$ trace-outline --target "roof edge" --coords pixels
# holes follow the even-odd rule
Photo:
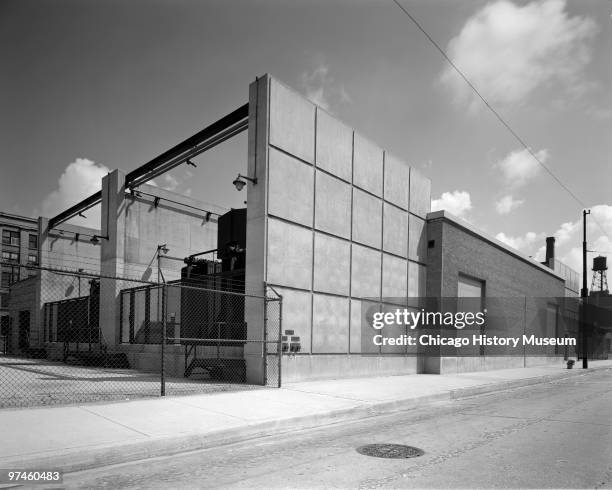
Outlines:
[[[486,241],[492,245],[516,257],[534,267],[553,276],[554,277],[561,280],[565,283],[565,278],[557,273],[553,270],[495,238],[488,235],[479,230],[472,224],[467,221],[444,210],[427,213],[427,221],[444,220]]]

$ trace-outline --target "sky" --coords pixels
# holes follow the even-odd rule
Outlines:
[[[557,256],[575,269],[581,269],[581,218],[583,205],[591,209],[588,228],[589,250],[612,251],[611,157],[612,153],[612,3],[607,0],[542,1],[470,0],[399,0],[530,149],[532,156],[498,120],[430,42],[392,0],[55,0],[2,0],[0,12],[0,210],[14,214],[53,216],[99,189],[101,177],[111,169],[133,170],[248,101],[248,85],[257,77],[267,72],[299,91],[431,178],[433,206],[459,215],[487,233],[540,260],[546,235],[557,237]],[[237,173],[246,171],[246,133],[194,159],[198,168],[182,166],[155,180],[158,186],[229,208],[242,206],[245,196],[230,185]],[[96,226],[96,212],[91,211],[85,224]],[[547,169],[570,190],[563,189]]]

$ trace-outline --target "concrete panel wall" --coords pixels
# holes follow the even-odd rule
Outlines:
[[[149,281],[156,281],[162,276],[167,281],[179,279],[183,261],[163,257],[157,262],[158,246],[164,244],[169,248],[168,256],[182,258],[192,254],[216,248],[217,230],[217,217],[225,210],[149,185],[142,185],[134,195],[127,193],[124,186],[125,173],[115,170],[102,179],[102,236],[106,237],[100,243],[101,271],[103,275]],[[105,342],[110,345],[120,343],[120,290],[136,286],[133,282],[102,278],[100,282],[101,301],[105,304],[100,310],[100,326]]]
[[[353,184],[378,196],[382,196],[383,170],[383,150],[379,147],[361,135],[355,133],[354,139]]]
[[[425,264],[427,260],[427,244],[426,221],[412,214],[409,217],[409,231],[408,254],[408,258],[413,261]]]
[[[316,291],[348,296],[350,291],[350,242],[319,233],[315,233],[314,251],[315,250],[313,274],[314,274],[314,280],[313,289]]]
[[[407,265],[407,260],[387,254],[383,254],[382,266],[382,294],[383,298],[399,298],[406,297],[408,284],[406,280],[408,274]]]
[[[352,145],[353,133],[352,129],[348,127],[324,111],[318,111],[316,133],[317,137],[316,144],[316,166],[350,183],[352,176]]]
[[[356,188],[353,191],[353,233],[352,235],[353,241],[378,249],[381,247],[382,215],[382,200]]]
[[[352,289],[351,293],[353,297],[360,298],[379,298],[381,293],[381,252],[355,244],[352,244],[352,273],[351,277]]]
[[[247,282],[272,285],[286,296],[287,304],[283,309],[284,326],[302,339],[302,353],[296,357],[312,356],[311,361],[290,363],[294,369],[310,369],[312,378],[330,375],[338,366],[351,367],[344,375],[365,371],[363,360],[351,360],[351,354],[360,353],[360,298],[380,299],[381,295],[406,296],[410,286],[416,291],[423,282],[425,263],[424,251],[426,243],[424,218],[429,209],[429,181],[416,172],[413,179],[409,166],[286,86],[266,75],[252,84],[250,90],[249,149],[249,176],[259,179],[256,185],[248,184],[247,209]],[[253,308],[246,311],[249,335],[256,338],[263,313]],[[254,355],[250,362],[247,356],[248,371],[255,372],[257,361]],[[321,361],[333,355],[341,356],[335,360]]]
[[[138,188],[143,194],[132,196],[128,194],[124,196],[122,211],[118,218],[123,221],[123,250],[118,250],[123,259],[123,275],[137,279],[157,281],[157,246],[165,243],[169,250],[168,255],[175,257],[185,257],[191,254],[217,248],[217,218],[224,210],[153,186],[143,185]],[[161,258],[160,267],[166,281],[180,278],[180,271],[184,264],[180,261]],[[206,212],[180,205],[184,203],[195,208],[210,210],[212,214],[206,220]],[[156,207],[154,195],[161,198]]]
[[[429,267],[410,261],[408,263],[408,297],[424,297],[427,293],[426,287],[427,283],[427,276]]]
[[[431,209],[431,201],[430,197],[431,189],[431,181],[414,168],[410,168],[410,195],[409,199],[410,203],[410,212],[424,219],[426,218]]]
[[[344,353],[348,351],[349,319],[349,299],[341,297],[318,294],[313,294],[313,316],[312,353]]]
[[[312,299],[311,293],[293,289],[278,287],[276,289],[283,298],[283,319],[282,328],[283,332],[290,330],[294,331],[296,335],[300,337],[301,349],[303,353],[311,352]]]
[[[76,270],[81,268],[88,272],[99,273],[100,269],[100,260],[101,238],[97,244],[90,241],[94,235],[100,236],[101,232],[97,229],[63,223],[56,229],[48,230],[48,219],[42,217],[39,221],[40,227],[40,262],[42,266]]]
[[[400,207],[405,210],[409,210],[409,188],[406,184],[410,179],[410,168],[402,161],[386,151],[385,155],[384,176],[384,199]],[[423,192],[424,197],[420,199],[427,199],[427,193],[420,190],[414,192]]]
[[[350,239],[351,233],[351,218],[352,213],[351,202],[351,186],[335,177],[317,170],[316,177],[315,229],[327,232],[343,238]]]
[[[276,216],[307,226],[312,226],[314,194],[314,170],[312,166],[306,165],[298,160],[273,148],[270,150],[269,165],[269,214]]]
[[[408,222],[409,218],[408,214],[395,206],[385,202],[383,210],[383,250],[405,258],[408,256]]]
[[[271,218],[268,222],[268,259],[267,282],[274,284],[310,290],[312,283],[312,268],[313,246],[312,233],[308,230],[286,222]]]
[[[269,143],[309,163],[314,163],[315,135],[315,106],[287,87],[279,83],[274,83],[269,86],[270,94],[269,119],[270,135]]]

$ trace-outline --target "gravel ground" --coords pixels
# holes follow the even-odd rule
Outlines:
[[[143,372],[129,369],[116,369],[96,367],[76,366],[44,359],[33,359],[4,356],[0,356],[0,408],[26,407],[133,399],[160,396],[160,378],[158,373]],[[266,389],[260,386],[212,381],[195,375],[191,378],[166,378],[166,395],[170,396],[235,391],[250,389]]]

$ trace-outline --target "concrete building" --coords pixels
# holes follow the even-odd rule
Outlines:
[[[282,358],[283,381],[338,377],[488,369],[503,365],[477,360],[470,364],[421,353],[409,355],[381,350],[364,352],[362,338],[365,306],[392,298],[461,296],[463,290],[472,293],[480,286],[481,295],[507,297],[565,296],[565,278],[445,213],[430,213],[430,181],[417,170],[267,74],[250,84],[248,104],[129,174],[116,169],[101,180],[101,191],[52,219],[40,219],[41,264],[45,267],[79,269],[99,276],[99,309],[95,313],[96,342],[110,351],[125,355],[133,368],[158,369],[160,344],[151,338],[152,319],[181,324],[180,306],[154,312],[158,305],[151,292],[125,292],[136,287],[136,281],[180,280],[184,257],[226,247],[219,235],[219,219],[227,210],[151,186],[145,182],[238,132],[248,129],[248,151],[245,163],[246,175],[238,177],[234,185],[247,187],[246,221],[242,223],[246,244],[243,276],[246,292],[240,311],[246,330],[243,339],[276,339],[279,333],[267,324],[264,297],[271,288],[282,296],[282,333],[300,346]],[[30,309],[29,346],[44,347],[53,357],[59,357],[58,314],[60,301],[77,300],[87,294],[73,276],[43,270],[36,280],[21,285],[11,314],[16,319]],[[231,353],[244,361],[246,382],[260,383],[265,377],[266,361],[257,342],[236,346]],[[100,231],[66,225],[66,220],[97,203],[102,207]],[[168,374],[183,375],[187,351],[179,344],[166,346]],[[176,260],[159,258],[162,245]],[[148,335],[137,334],[145,323]]]
[[[430,209],[430,181],[407,164],[278,81],[266,76],[251,85],[249,103],[249,150],[248,175],[257,179],[257,183],[248,185],[246,276],[251,283],[270,284],[283,295],[283,326],[301,339],[300,354],[285,358],[284,380],[339,376],[350,372],[354,375],[385,374],[416,371],[416,359],[412,357],[361,356],[361,298],[418,296],[424,293],[426,269],[426,241],[425,218]],[[263,312],[247,307],[248,336],[259,336]],[[262,368],[259,357],[245,354],[249,373],[256,377]]]

